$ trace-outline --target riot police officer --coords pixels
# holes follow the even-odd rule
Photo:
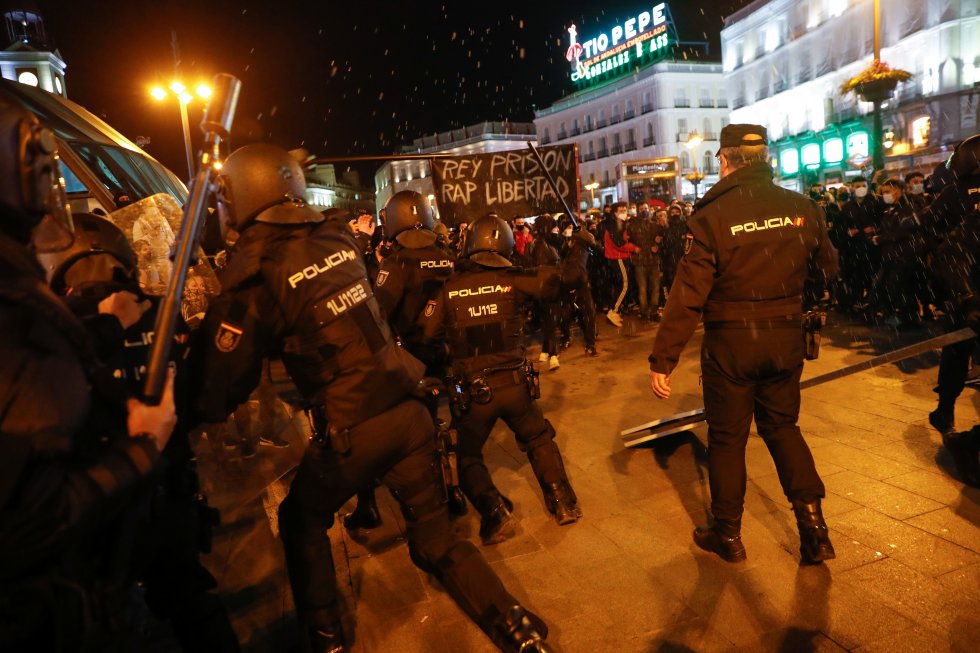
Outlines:
[[[705,326],[701,358],[709,447],[709,475],[714,523],[693,532],[696,545],[733,562],[747,557],[739,534],[746,483],[745,449],[752,418],[773,457],[784,492],[793,505],[801,537],[802,562],[817,563],[835,557],[819,502],[826,492],[797,424],[800,402],[799,384],[804,357],[801,329],[802,291],[811,261],[829,278],[837,271],[837,255],[829,241],[822,212],[813,201],[773,184],[765,128],[757,125],[726,125],[721,135],[721,181],[706,193],[689,223],[683,253],[650,358],[652,391],[663,399],[670,395],[669,380],[682,350],[702,316]]]
[[[207,505],[206,497],[201,493],[194,454],[188,436],[187,419],[179,421],[162,454],[167,466],[145,514],[133,519],[137,538],[131,575],[143,582],[147,605],[156,617],[169,621],[184,651],[236,651],[241,650],[226,610],[217,595],[211,592],[218,583],[200,561],[200,553],[210,553],[211,529],[217,522],[217,511]],[[108,219],[89,214],[74,214],[75,238],[71,247],[59,252],[39,254],[39,260],[46,270],[51,290],[62,296],[75,313],[84,318],[98,313],[98,304],[116,292],[139,293],[137,258],[123,231]],[[140,392],[155,328],[159,297],[146,300],[152,306],[115,341],[105,339],[99,348],[106,375],[121,400]],[[170,360],[175,369],[175,401],[179,415],[187,415],[191,405],[185,364],[190,331],[183,320],[179,318]]]
[[[104,576],[106,534],[120,513],[142,502],[143,492],[158,468],[176,420],[171,379],[158,406],[152,408],[132,399],[123,404],[102,393],[93,344],[85,327],[48,288],[34,253],[70,248],[73,234],[58,163],[54,133],[41,126],[34,115],[0,102],[0,356],[4,370],[0,380],[0,648],[7,650],[77,650],[94,643],[106,648],[127,624],[106,620],[120,615],[107,612],[106,589],[112,579]],[[118,333],[141,313],[132,298],[113,295],[93,318]],[[126,324],[120,324],[114,310],[125,305]]]
[[[217,180],[220,219],[241,234],[231,261],[221,277],[223,291],[210,305],[202,331],[209,346],[201,362],[201,408],[209,421],[221,420],[255,388],[262,359],[277,351],[298,390],[311,406],[315,431],[287,495],[279,509],[279,529],[301,630],[302,647],[320,651],[346,651],[328,534],[335,513],[355,492],[380,477],[403,507],[412,560],[422,569],[435,575],[458,604],[505,651],[544,651],[545,626],[521,608],[473,545],[459,538],[452,528],[436,477],[432,419],[423,404],[412,397],[423,375],[423,364],[395,344],[368,281],[363,259],[349,230],[327,221],[304,203],[305,182],[301,168],[286,151],[268,144],[252,144],[235,151],[226,159]]]
[[[947,163],[946,171],[954,181],[945,186],[930,206],[918,215],[924,230],[940,236],[940,243],[933,257],[933,272],[947,294],[953,326],[969,326],[980,332],[980,267],[977,263],[980,258],[980,158],[980,135],[975,135],[958,144]],[[967,340],[944,348],[941,355],[938,378],[938,406],[929,416],[929,421],[943,436],[948,447],[957,457],[962,448],[953,444],[955,402],[963,390],[968,373],[970,356],[977,345],[977,340]],[[966,455],[972,457],[970,464],[976,466],[975,449]]]
[[[434,299],[453,270],[454,259],[447,250],[437,246],[438,237],[434,231],[435,222],[429,202],[419,192],[404,190],[392,195],[381,212],[386,239],[395,243],[392,252],[382,260],[374,282],[374,293],[392,331],[407,351],[425,364],[427,377],[443,378],[446,361],[443,343],[423,343],[419,321],[422,311],[429,300]],[[356,509],[344,518],[344,525],[349,528],[375,528],[382,522],[377,508],[373,488],[359,491]],[[438,395],[429,395],[429,409],[434,419],[438,406]],[[456,510],[461,510],[460,497],[455,497]]]
[[[497,543],[515,534],[511,502],[496,489],[482,456],[482,449],[497,420],[502,418],[514,432],[521,449],[525,451],[544,494],[546,507],[560,525],[575,522],[582,514],[564,468],[561,454],[554,440],[556,432],[535,401],[538,395],[537,373],[524,357],[521,302],[555,297],[561,283],[557,269],[526,270],[512,267],[510,260],[514,247],[514,236],[509,224],[492,214],[472,222],[463,258],[437,298],[426,305],[423,316],[426,340],[448,339],[453,358],[454,388],[454,424],[459,434],[459,476],[464,493],[481,514],[480,534],[484,544]]]

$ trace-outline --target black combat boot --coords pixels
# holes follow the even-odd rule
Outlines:
[[[547,636],[547,627],[541,619],[519,605],[515,605],[493,623],[490,630],[490,636],[494,643],[503,651],[507,653],[552,653],[553,649],[547,646],[544,640]]]
[[[300,621],[301,627],[301,633],[305,633],[306,637],[300,643],[298,650],[301,653],[349,653],[342,627],[341,622],[326,611],[315,611]]]
[[[576,522],[583,514],[577,503],[577,498],[567,479],[557,483],[541,484],[544,494],[544,498],[547,509],[552,514],[559,525],[565,525]]]
[[[467,514],[467,501],[465,495],[459,486],[453,486],[448,489],[448,507],[451,517],[458,517]]]
[[[378,528],[383,523],[377,503],[374,488],[371,488],[358,493],[357,504],[354,511],[344,516],[343,521],[344,527],[349,530],[368,530]]]
[[[929,423],[942,435],[947,435],[954,432],[954,411],[950,408],[944,407],[942,401],[939,406],[929,414]]]
[[[698,526],[693,533],[694,542],[703,550],[716,554],[728,562],[739,562],[745,560],[747,556],[745,548],[741,541],[740,532],[741,518],[733,520],[727,520],[715,519],[712,526]]]
[[[826,560],[834,559],[836,555],[832,544],[829,538],[829,531],[822,515],[820,498],[810,502],[794,501],[792,503],[797,522],[801,540],[800,550],[802,563],[808,565],[819,564]]]
[[[980,488],[980,424],[970,431],[959,433],[951,432],[942,436],[943,444],[952,457],[960,479],[965,483]]]
[[[493,545],[504,541],[516,535],[515,521],[512,515],[513,505],[511,501],[499,493],[494,496],[486,497],[479,507],[482,516],[479,534],[484,545]]]

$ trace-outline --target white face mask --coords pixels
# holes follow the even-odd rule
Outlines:
[[[628,212],[628,215],[631,217],[635,217],[637,214],[636,210],[632,209],[631,208]]]
[[[863,187],[858,187],[854,189],[854,195],[859,198],[863,198],[867,195],[868,191],[867,187],[861,186]]]
[[[890,193],[882,194],[882,199],[885,204],[890,205],[894,204],[896,200],[896,196]]]
[[[919,195],[924,193],[924,183],[915,183],[910,186],[910,193],[914,195]]]

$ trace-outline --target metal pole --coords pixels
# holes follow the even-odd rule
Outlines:
[[[873,39],[874,55],[874,60],[880,60],[880,0],[874,0],[873,5],[873,10],[874,14],[873,19],[873,25],[874,35]]]
[[[873,119],[872,166],[876,172],[884,169],[884,162],[883,141],[882,130],[883,132],[881,102],[876,100],[873,104]]]
[[[188,178],[189,182],[194,179],[193,158],[190,130],[187,108],[187,104],[178,97],[179,106],[180,104],[181,120],[185,147],[185,151],[188,170]]]
[[[407,160],[451,158],[458,155],[442,153],[434,153],[432,154],[412,154],[390,155],[362,155],[354,156],[322,157],[316,158],[309,162],[312,164],[321,164],[347,162],[374,161],[390,161]]]

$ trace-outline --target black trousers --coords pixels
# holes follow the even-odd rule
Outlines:
[[[317,626],[332,623],[340,619],[334,567],[327,530],[333,523],[336,511],[358,490],[380,477],[400,504],[406,521],[411,558],[418,567],[436,576],[459,606],[486,631],[495,618],[517,603],[473,544],[460,538],[450,524],[448,511],[440,489],[432,419],[423,404],[415,400],[408,400],[356,426],[349,433],[350,450],[345,454],[335,452],[331,446],[311,443],[305,453],[289,493],[279,508],[279,523],[290,581],[301,624]]]
[[[791,327],[759,329],[707,327],[701,353],[704,401],[708,426],[709,476],[712,499],[712,513],[716,519],[735,520],[741,518],[746,485],[745,450],[752,420],[755,419],[758,432],[765,442],[774,461],[783,490],[789,500],[809,501],[825,496],[824,486],[817,473],[811,453],[797,425],[800,406],[799,382],[803,366],[803,346],[799,324]]]
[[[565,278],[562,288],[561,299],[562,314],[561,327],[562,336],[566,340],[570,340],[570,332],[575,306],[579,309],[584,342],[586,347],[594,347],[596,340],[596,308],[587,272],[583,271],[576,275]]]
[[[944,347],[941,352],[940,362],[938,372],[938,384],[939,408],[945,410],[952,411],[956,400],[964,389],[969,372],[970,359],[979,342],[977,339],[965,341]]]
[[[515,435],[519,446],[527,455],[533,470],[542,487],[567,479],[559,449],[554,441],[555,430],[531,396],[523,379],[518,373],[509,371],[492,375],[487,379],[493,390],[493,399],[485,405],[472,401],[468,411],[460,415],[454,415],[454,424],[458,434],[458,462],[461,488],[474,506],[483,514],[492,508],[500,494],[493,481],[483,458],[482,450],[497,420],[502,418]]]

